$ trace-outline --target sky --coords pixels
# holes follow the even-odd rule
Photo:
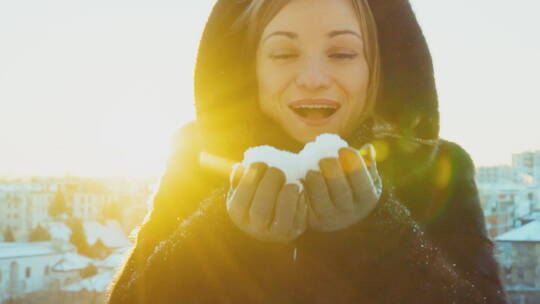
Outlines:
[[[214,1],[130,0],[0,0],[0,177],[62,175],[103,176],[155,176],[160,174],[166,164],[171,134],[179,127],[195,117],[193,105],[193,70],[199,38]],[[536,0],[516,0],[511,7],[508,1],[497,0],[453,1],[429,0],[411,0],[432,52],[441,111],[441,137],[457,142],[470,153],[476,165],[490,165],[510,163],[512,153],[540,149],[540,100],[538,72],[540,68],[540,39],[538,34],[540,3]]]

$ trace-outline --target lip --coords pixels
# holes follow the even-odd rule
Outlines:
[[[302,99],[294,101],[288,104],[291,106],[312,105],[326,105],[335,106],[339,108],[341,106],[339,102],[334,101],[330,99],[318,98],[320,99]]]
[[[302,99],[296,100],[288,104],[289,109],[293,112],[295,116],[301,120],[304,123],[309,126],[319,127],[327,124],[335,117],[337,112],[342,108],[340,103],[330,99],[320,98],[315,99]],[[303,117],[294,112],[291,107],[303,106],[301,105],[325,105],[332,106],[337,108],[335,112],[330,116],[326,118],[315,119],[311,119]]]

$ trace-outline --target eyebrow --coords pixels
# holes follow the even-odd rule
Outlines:
[[[332,31],[327,34],[328,37],[331,38],[335,37],[335,36],[347,34],[351,34],[355,36],[360,39],[362,39],[362,36],[356,32],[351,30],[335,30],[337,31]]]
[[[333,38],[337,36],[347,34],[351,34],[357,37],[357,38],[362,39],[362,36],[356,32],[351,30],[335,30],[330,32],[325,35],[329,38]],[[291,39],[297,39],[299,35],[293,32],[283,31],[277,31],[268,35],[264,38],[263,42],[274,36],[284,36]]]
[[[295,39],[299,36],[296,33],[284,31],[277,31],[272,33],[267,36],[266,37],[263,41],[263,42],[274,36],[283,36],[287,37],[291,39]]]

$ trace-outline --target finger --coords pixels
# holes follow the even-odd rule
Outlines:
[[[305,180],[306,188],[308,199],[317,216],[325,215],[331,211],[334,207],[331,200],[330,196],[328,192],[326,183],[323,177],[319,172],[311,170],[308,173]]]
[[[235,164],[232,171],[230,175],[229,182],[232,189],[235,189],[238,185],[243,175],[245,168],[242,164],[238,163],[236,164]]]
[[[308,217],[308,203],[306,197],[306,193],[302,192],[298,198],[296,210],[294,218],[293,226],[292,230],[295,236],[299,236],[306,231],[307,227]]]
[[[300,195],[298,186],[294,184],[286,184],[281,190],[278,197],[275,209],[275,214],[272,225],[271,229],[279,234],[284,235],[290,232],[293,228],[295,217],[297,207]]]
[[[230,200],[227,201],[227,209],[232,219],[238,223],[245,222],[247,219],[248,211],[259,182],[266,171],[267,165],[263,163],[252,163],[247,170],[244,170],[243,175],[239,182],[238,188],[234,192]]]
[[[324,158],[319,163],[323,177],[324,177],[327,185],[330,196],[335,206],[343,210],[349,211],[353,209],[353,195],[349,183],[337,158]]]
[[[282,171],[274,167],[270,167],[266,171],[258,186],[253,199],[252,205],[249,211],[249,218],[250,222],[257,231],[263,231],[268,229],[274,211],[274,207],[278,196],[285,181],[285,176]]]
[[[306,218],[307,226],[310,227],[315,227],[315,225],[319,222],[319,218],[315,211],[307,193],[307,190],[302,193],[302,198],[304,199],[306,206]],[[307,189],[306,183],[305,179],[301,179],[304,186],[304,189]]]
[[[307,202],[308,209],[307,220],[310,228],[315,228],[319,225],[320,221],[320,220],[312,206],[308,203]]]
[[[342,160],[344,168],[352,190],[355,203],[356,202],[360,202],[370,200],[375,197],[375,190],[374,185],[364,161],[362,157],[354,150],[348,148],[340,150],[340,160]]]
[[[374,144],[367,144],[365,145],[368,151],[368,157],[365,157],[364,159],[368,168],[369,173],[372,181],[375,188],[376,196],[380,197],[382,190],[382,180],[378,172],[376,158],[377,160],[376,151],[373,145]]]
[[[339,153],[339,160],[342,167],[345,173],[349,173],[362,167],[362,162],[361,164],[360,160],[362,157],[359,152],[352,148],[350,148],[346,147],[339,150],[338,155]]]
[[[368,143],[361,147],[359,151],[358,149],[358,152],[363,159],[367,167],[369,167],[373,164],[375,160],[374,155],[375,157],[375,149],[373,145]]]

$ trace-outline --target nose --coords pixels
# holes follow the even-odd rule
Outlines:
[[[317,60],[313,59],[307,61],[302,67],[297,76],[296,81],[297,86],[309,90],[317,90],[329,87],[331,83],[330,79],[327,73],[324,69],[323,64]]]

